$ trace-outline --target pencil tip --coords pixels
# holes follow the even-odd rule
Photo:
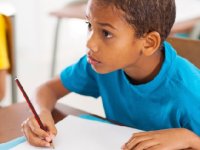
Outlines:
[[[50,144],[52,149],[55,149],[55,147],[52,141]]]

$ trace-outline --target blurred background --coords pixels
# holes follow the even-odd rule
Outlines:
[[[36,87],[47,80],[51,78],[51,72],[53,52],[55,45],[56,26],[58,22],[58,18],[63,18],[59,25],[59,30],[57,48],[57,59],[54,74],[58,75],[61,70],[79,59],[84,54],[86,49],[85,47],[87,36],[87,26],[84,20],[78,19],[76,18],[82,18],[79,15],[80,7],[82,10],[82,5],[74,10],[69,7],[74,0],[0,0],[0,12],[4,9],[12,9],[14,16],[14,20],[13,24],[14,28],[14,32],[16,67],[16,74],[30,97]],[[199,39],[198,29],[199,31],[200,10],[198,7],[200,6],[200,0],[176,0],[177,4],[177,15],[176,26],[174,26],[171,36],[177,36],[185,38],[192,38]],[[94,99],[90,97],[81,96],[73,93],[68,96],[63,98],[60,102],[78,108],[82,109],[101,116],[104,116],[104,112],[102,106],[101,99]],[[7,76],[6,97],[0,102],[0,106],[9,106],[12,102],[12,97],[10,89],[11,87],[11,77]],[[17,88],[17,102],[21,102],[25,100]],[[78,17],[70,18],[74,16],[67,17],[73,13],[78,13]],[[188,20],[193,22],[185,23]],[[61,11],[60,14],[57,12]]]
[[[72,1],[68,0],[11,0],[0,0],[0,7],[10,5],[14,8],[15,14],[15,19],[14,23],[16,44],[15,53],[17,68],[17,75],[24,87],[30,97],[36,87],[47,80],[50,79],[52,59],[57,18],[49,14],[57,9],[58,10],[66,5]],[[84,20],[76,19],[63,19],[61,24],[59,28],[60,32],[58,41],[57,64],[55,70],[55,75],[58,75],[61,70],[65,67],[75,62],[84,54],[86,49],[85,46],[87,35],[87,26]],[[73,93],[68,96],[64,98],[59,102],[65,103],[71,106],[92,112],[96,114],[104,115],[100,98],[97,100],[90,97],[81,96]],[[0,103],[1,106],[6,106],[11,104],[11,88],[10,84],[11,77],[7,76],[6,96]],[[17,101],[20,102],[25,100],[17,88]],[[9,6],[9,10],[13,8]]]

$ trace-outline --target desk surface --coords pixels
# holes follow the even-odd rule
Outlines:
[[[28,105],[25,103],[19,103],[7,107],[1,108],[0,109],[0,143],[3,143],[16,138],[23,135],[21,131],[21,123],[28,117],[32,115],[32,114],[29,110]],[[87,112],[82,111],[68,106],[63,104],[60,104],[58,103],[52,113],[55,122],[57,122],[61,120],[69,114],[73,115],[77,115],[87,113]]]

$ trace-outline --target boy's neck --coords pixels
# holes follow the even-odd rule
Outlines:
[[[126,69],[125,72],[127,76],[127,77],[132,84],[137,84],[135,85],[147,83],[155,78],[159,72],[162,66],[164,59],[164,55],[165,55],[163,50],[158,50],[156,53],[148,58],[147,57],[147,61],[143,62],[141,63],[143,63],[142,67],[135,68],[131,69]]]

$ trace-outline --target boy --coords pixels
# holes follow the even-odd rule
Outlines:
[[[175,0],[89,0],[86,13],[89,31],[87,46],[88,47],[87,56],[83,56],[78,62],[62,71],[61,75],[42,85],[37,90],[35,99],[38,103],[40,107],[40,117],[51,132],[47,133],[41,130],[33,117],[30,118],[22,124],[22,129],[28,140],[32,145],[39,146],[50,146],[49,142],[56,133],[56,129],[50,112],[53,108],[57,100],[72,91],[81,94],[96,97],[102,96],[103,104],[107,118],[118,122],[125,125],[147,131],[142,133],[134,134],[126,144],[122,148],[123,150],[140,149],[156,150],[169,149],[200,149],[200,138],[196,135],[200,135],[200,95],[198,91],[200,84],[200,74],[199,69],[186,60],[177,55],[173,48],[166,42],[162,43],[168,35],[175,19]]]
[[[7,54],[7,50],[6,35],[6,31],[5,20],[4,16],[0,14],[0,101],[4,98],[5,92],[5,83],[6,79],[7,69],[9,69],[9,63]]]

